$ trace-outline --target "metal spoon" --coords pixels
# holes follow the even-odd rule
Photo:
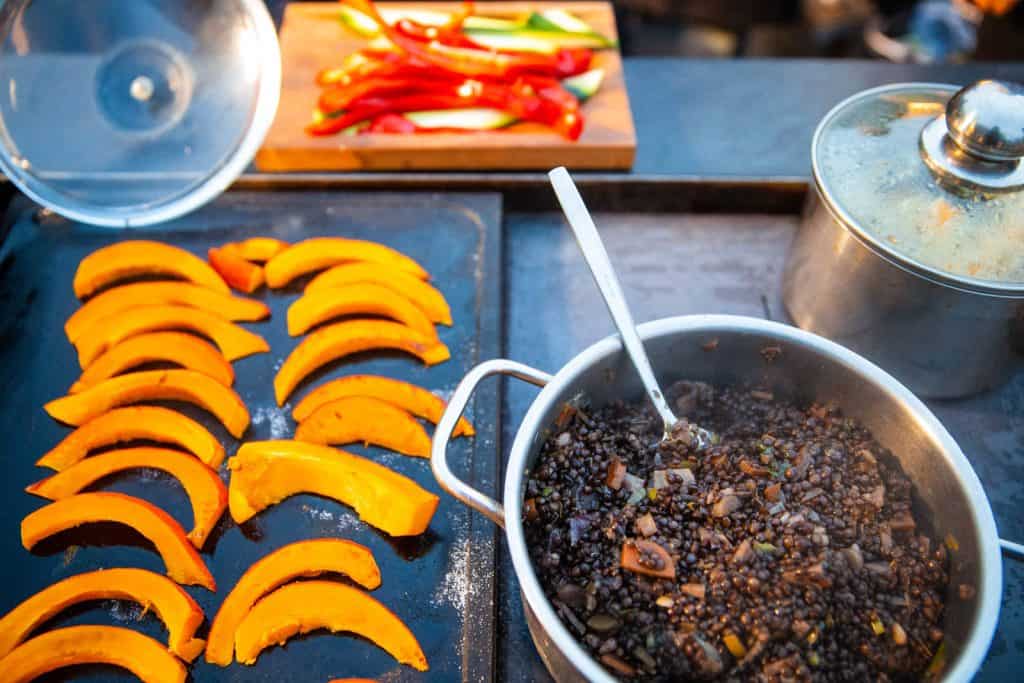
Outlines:
[[[672,411],[655,377],[643,345],[636,331],[634,322],[615,272],[592,218],[567,170],[562,166],[549,171],[549,177],[564,214],[571,228],[622,339],[625,348],[652,403],[663,420],[664,430],[662,441],[668,440],[678,420]],[[705,430],[694,426],[690,429],[695,448],[702,449],[711,442],[711,434]]]

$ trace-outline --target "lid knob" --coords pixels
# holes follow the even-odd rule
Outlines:
[[[946,113],[946,122],[951,138],[966,151],[980,158],[993,161],[1011,161],[1024,157],[1024,86],[1016,83],[990,80],[982,80],[959,91],[948,103]]]
[[[938,117],[923,128],[920,140],[922,156],[931,169],[940,179],[976,190],[999,192],[1014,191],[1024,186],[1024,86],[1012,82],[992,80],[982,80],[960,90],[947,104],[945,115]]]

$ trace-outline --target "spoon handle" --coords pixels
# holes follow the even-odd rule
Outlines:
[[[642,343],[637,333],[622,290],[605,248],[594,223],[572,179],[564,167],[558,167],[549,172],[549,177],[559,202],[623,341],[624,346],[632,361],[651,400],[668,429],[676,423],[676,419],[658,385]]]

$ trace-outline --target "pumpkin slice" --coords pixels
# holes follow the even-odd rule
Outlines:
[[[449,306],[442,293],[430,284],[398,269],[378,263],[357,262],[343,264],[332,267],[313,278],[304,290],[307,295],[326,289],[361,283],[374,284],[388,288],[410,300],[423,311],[431,322],[452,326],[452,318]]]
[[[300,442],[283,441],[245,442],[228,462],[231,475],[229,486],[229,510],[236,523],[243,523],[264,509],[298,493],[310,493],[333,499],[353,507],[363,521],[394,536],[408,536],[421,534],[426,530],[440,499],[408,478],[372,461],[338,449]]]
[[[406,455],[424,458],[430,458],[431,441],[425,430],[408,412],[378,399],[358,396],[351,396],[326,403],[317,408],[306,420],[299,424],[295,433],[296,440],[324,445],[331,444],[343,445],[354,443],[375,444]]]
[[[274,551],[253,564],[242,576],[223,602],[211,625],[205,655],[206,661],[223,667],[231,664],[234,654],[235,636],[238,626],[259,598],[278,587],[298,577],[309,577],[329,572],[347,575],[357,583],[370,590],[380,586],[380,572],[370,550],[359,544],[342,539],[324,538],[293,543]]]
[[[89,572],[66,578],[40,591],[17,606],[0,620],[0,659],[6,656],[32,632],[61,612],[72,606],[83,602],[101,600],[131,600],[142,606],[145,613],[152,609],[165,624],[168,631],[168,649],[190,663],[204,650],[205,641],[193,637],[204,618],[201,608],[187,592],[168,578],[146,570],[135,568],[114,568]]]
[[[437,337],[434,326],[422,311],[408,299],[387,288],[368,283],[360,283],[334,288],[327,288],[303,295],[289,307],[287,317],[289,334],[294,337],[303,334],[316,325],[336,317],[362,314],[390,318],[404,324],[428,337]]]
[[[199,585],[215,591],[216,585],[213,577],[178,523],[161,509],[139,498],[112,492],[91,492],[78,494],[49,504],[27,515],[21,522],[21,537],[23,546],[28,550],[44,539],[60,532],[93,522],[117,522],[135,529],[150,541],[165,562],[168,575],[180,584]]]
[[[363,396],[378,399],[404,409],[437,425],[447,405],[443,400],[427,390],[409,383],[381,376],[369,375],[352,375],[332,380],[319,386],[304,397],[293,410],[292,415],[297,422],[305,420],[318,408],[325,403],[352,396]],[[475,433],[471,424],[464,418],[460,418],[455,430],[455,435],[471,435]]]
[[[152,362],[168,362],[202,373],[226,386],[231,386],[234,381],[234,372],[231,365],[218,350],[207,342],[195,336],[178,332],[154,332],[128,338],[112,347],[94,360],[71,387],[68,393],[76,393],[139,365]]]
[[[81,368],[85,369],[106,350],[126,339],[148,332],[163,330],[187,330],[199,333],[213,340],[228,361],[233,361],[253,354],[270,351],[264,338],[222,318],[216,314],[185,306],[165,304],[132,308],[97,321],[75,341]]]
[[[231,288],[247,293],[252,293],[264,283],[264,275],[262,266],[251,263],[242,256],[239,248],[233,242],[218,248],[210,248],[207,253],[208,262],[224,279]]]
[[[198,257],[180,248],[164,243],[145,240],[128,240],[99,249],[86,256],[79,264],[74,277],[73,286],[76,297],[83,299],[102,287],[122,279],[144,275],[168,275],[183,279],[224,294],[230,293],[227,285],[213,269]]]
[[[36,462],[37,466],[61,471],[85,458],[91,451],[99,448],[136,440],[145,440],[176,445],[190,452],[205,464],[214,469],[219,468],[224,458],[224,449],[214,436],[199,423],[173,410],[156,406],[135,406],[113,409],[90,420],[74,431]]]
[[[271,287],[282,287],[301,275],[320,270],[345,262],[373,262],[391,266],[423,280],[429,279],[429,275],[417,262],[405,255],[384,245],[369,241],[334,237],[319,237],[305,240],[291,246],[278,254],[268,261],[265,267],[266,282]]]
[[[239,242],[230,243],[238,249],[241,257],[247,261],[260,262],[266,262],[289,247],[289,243],[275,238],[267,237],[252,237]]]
[[[338,582],[315,580],[288,584],[273,591],[256,603],[239,625],[235,639],[237,658],[243,664],[254,664],[261,651],[270,646],[284,644],[290,637],[323,628],[336,632],[351,632],[370,640],[392,655],[400,662],[421,671],[428,670],[427,660],[414,635],[400,619],[380,602],[360,590]]]
[[[90,299],[67,320],[64,327],[68,339],[73,343],[97,320],[140,306],[166,304],[177,304],[210,312],[232,321],[256,321],[266,319],[270,314],[269,308],[261,302],[211,290],[189,282],[171,281],[153,281],[122,285],[106,291]]]
[[[191,504],[194,527],[186,536],[197,549],[201,549],[210,533],[227,507],[227,489],[217,474],[190,455],[177,451],[163,448],[139,447],[105,452],[83,460],[57,474],[26,487],[26,492],[54,501],[71,497],[101,479],[114,473],[132,469],[151,468],[165,472],[176,478],[184,488]]]
[[[146,683],[184,683],[187,673],[184,665],[156,640],[127,628],[89,625],[65,627],[43,633],[21,644],[0,661],[4,683],[27,683],[51,671],[78,664],[107,664],[125,668]]]
[[[240,438],[249,425],[249,414],[243,402],[233,390],[202,374],[192,370],[176,369],[138,372],[111,378],[78,393],[59,398],[48,403],[43,407],[53,418],[70,425],[79,426],[115,407],[144,401],[165,400],[178,400],[192,403],[207,410],[219,419],[233,436]]]
[[[350,354],[375,349],[391,349],[404,351],[418,357],[427,365],[433,365],[451,358],[447,347],[435,338],[428,337],[406,326],[390,321],[357,319],[333,324],[320,328],[305,338],[289,355],[275,376],[274,387],[278,405],[282,405],[302,379],[321,366]]]

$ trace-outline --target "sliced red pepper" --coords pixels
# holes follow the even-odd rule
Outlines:
[[[318,107],[322,112],[329,113],[348,109],[352,102],[360,98],[372,96],[407,95],[431,91],[435,87],[449,83],[458,82],[461,77],[450,74],[423,72],[414,78],[409,76],[395,77],[373,76],[355,80],[345,85],[335,85],[323,91],[318,101]]]
[[[382,115],[377,116],[366,129],[360,132],[363,133],[406,134],[415,133],[420,130],[414,123],[398,113],[387,113]]]
[[[592,52],[586,49],[570,50],[560,50],[555,55],[507,54],[481,49],[474,46],[452,46],[443,43],[438,32],[438,37],[424,41],[424,37],[429,31],[416,31],[414,22],[404,21],[393,27],[386,24],[370,0],[344,0],[347,4],[375,19],[386,36],[399,48],[411,56],[446,70],[470,76],[508,77],[521,73],[537,73],[562,78],[580,73],[589,67]]]

